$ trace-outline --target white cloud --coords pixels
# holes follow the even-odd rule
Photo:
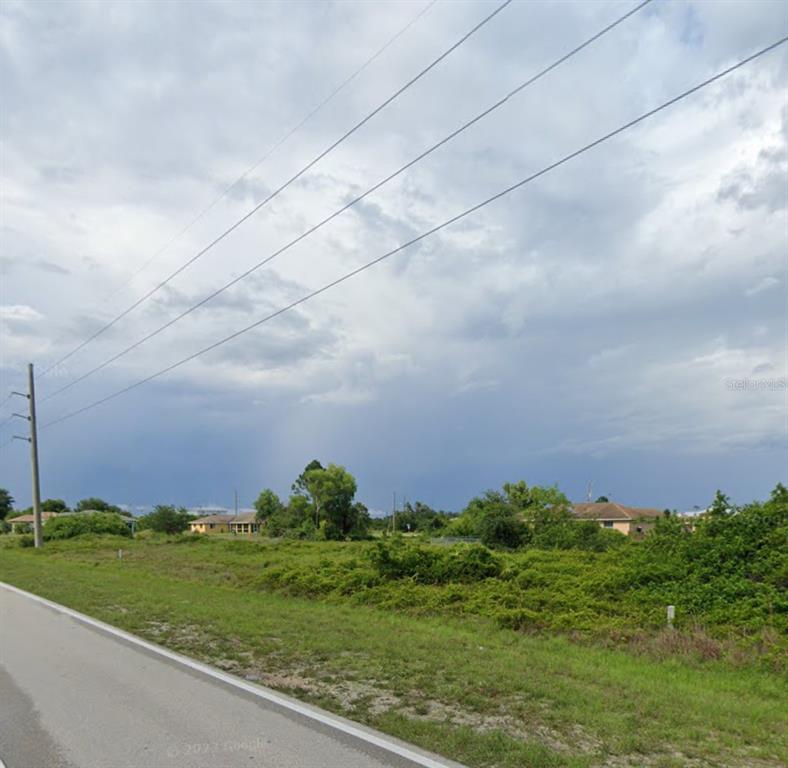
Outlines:
[[[780,285],[780,281],[776,278],[772,276],[766,276],[744,292],[747,297],[752,297],[771,289]]]
[[[0,320],[15,322],[20,322],[26,324],[43,319],[43,315],[35,309],[27,305],[0,305]]]

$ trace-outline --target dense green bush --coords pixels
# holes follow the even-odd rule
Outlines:
[[[120,515],[112,513],[61,515],[48,519],[43,527],[43,536],[45,540],[53,540],[66,539],[87,534],[103,534],[130,537],[131,531]]]
[[[452,582],[471,582],[500,576],[502,568],[500,560],[485,547],[478,545],[461,545],[453,547],[434,547],[412,546],[395,539],[391,542],[377,542],[369,556],[374,570],[384,579],[410,579],[421,584],[442,584]]]
[[[531,530],[519,516],[505,507],[491,511],[480,520],[477,529],[483,544],[489,547],[501,547],[511,549],[516,549],[524,545],[532,536]]]
[[[736,507],[720,492],[709,510],[691,526],[676,517],[659,518],[653,531],[641,545],[633,548],[626,567],[626,579],[641,591],[660,597],[663,602],[675,604],[692,618],[748,629],[769,625],[785,630],[788,619],[788,596],[786,592],[788,567],[788,490],[778,484],[768,501]]]

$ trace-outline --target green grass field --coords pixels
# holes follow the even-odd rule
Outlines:
[[[749,659],[695,652],[685,633],[667,634],[642,622],[624,635],[650,636],[653,642],[616,648],[609,631],[603,640],[586,631],[577,638],[542,629],[527,632],[506,628],[487,610],[494,594],[474,585],[380,585],[370,578],[366,543],[276,542],[98,539],[51,543],[42,551],[12,547],[12,537],[6,537],[0,550],[0,579],[86,613],[178,651],[324,707],[473,766],[537,767],[542,766],[693,766],[778,767],[788,762],[785,734],[788,706],[784,676]],[[593,610],[611,616],[611,627],[624,630],[630,620],[627,611],[603,602]],[[560,609],[562,581],[557,589],[542,588],[546,611]],[[585,627],[589,616],[578,616],[578,623]]]

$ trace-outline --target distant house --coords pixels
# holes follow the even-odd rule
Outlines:
[[[231,532],[238,534],[251,534],[258,533],[261,527],[259,522],[257,521],[255,512],[241,512],[231,520],[229,524]]]
[[[12,518],[7,521],[11,526],[12,533],[25,533],[31,531],[35,520],[33,513],[22,515]],[[52,512],[41,512],[42,522],[58,515]]]
[[[195,520],[190,522],[190,531],[194,533],[227,533],[230,529],[230,522],[236,517],[231,514],[212,514]]]
[[[573,515],[578,519],[596,521],[601,527],[618,531],[628,536],[639,537],[644,535],[653,525],[654,521],[665,514],[662,510],[651,508],[641,508],[629,507],[613,502],[573,503]]]
[[[208,534],[216,533],[254,534],[259,532],[261,525],[256,519],[256,513],[253,511],[241,512],[237,515],[226,513],[213,514],[196,519],[190,523],[190,530],[194,533],[204,533]]]

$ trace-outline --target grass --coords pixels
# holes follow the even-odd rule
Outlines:
[[[785,680],[768,669],[675,655],[660,659],[545,634],[525,633],[502,628],[492,619],[469,611],[439,615],[416,615],[329,593],[317,599],[291,593],[299,589],[262,576],[297,563],[298,571],[332,573],[345,561],[358,559],[362,544],[208,541],[197,544],[176,541],[105,539],[53,543],[42,551],[0,547],[0,578],[181,652],[292,694],[472,766],[589,768],[596,766],[673,768],[679,766],[783,766],[788,758],[784,727],[788,714]]]

